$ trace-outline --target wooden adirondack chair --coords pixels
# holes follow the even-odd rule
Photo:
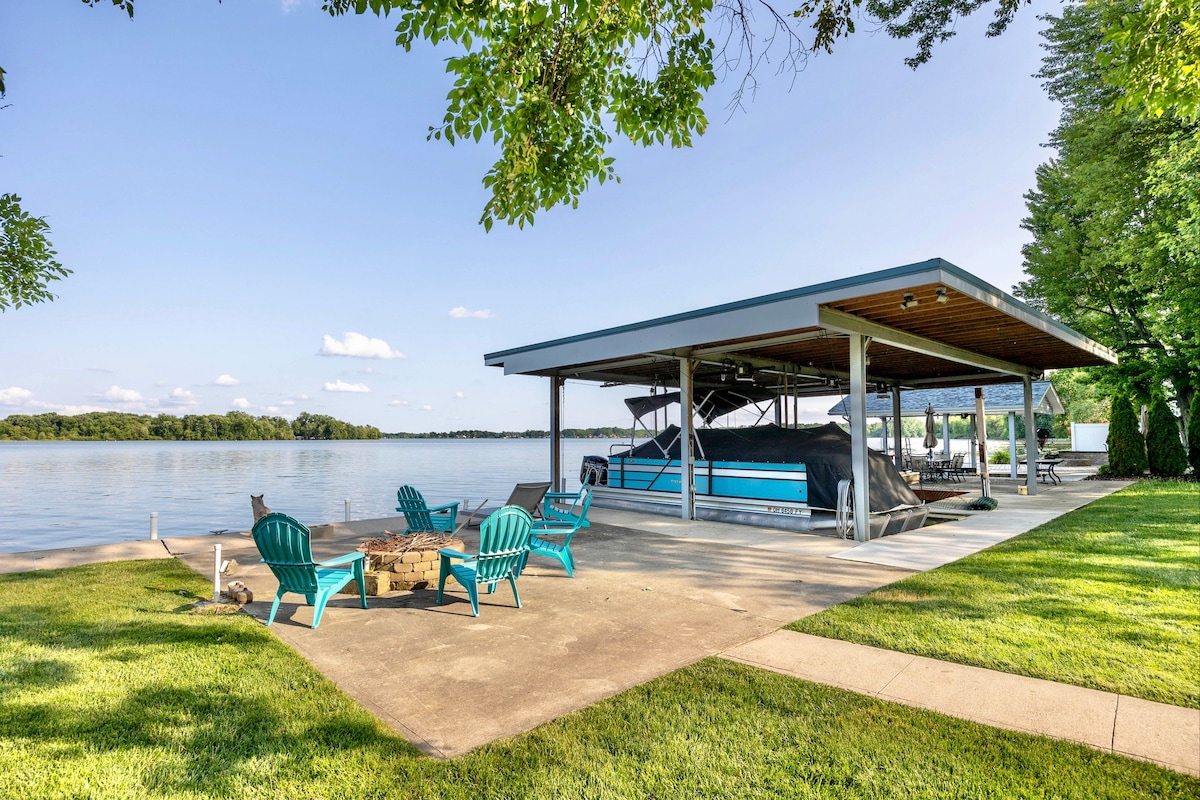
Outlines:
[[[252,536],[263,560],[280,583],[266,625],[273,624],[282,596],[286,593],[304,594],[308,604],[314,606],[312,628],[317,628],[328,600],[340,589],[353,579],[357,581],[362,608],[367,608],[364,580],[364,553],[358,552],[319,562],[314,562],[311,551],[309,529],[288,515],[275,512],[261,518],[253,525]],[[338,564],[348,564],[349,567],[337,568]]]
[[[573,577],[575,563],[569,546],[571,540],[577,531],[590,525],[587,519],[591,501],[591,484],[584,484],[569,511],[554,510],[561,518],[534,522],[530,540],[529,553],[551,557],[562,563],[569,577]],[[542,537],[566,535],[561,543],[548,540]],[[523,569],[528,558],[528,553],[522,560],[521,568]],[[569,493],[556,493],[563,494],[572,497]]]
[[[516,506],[506,506],[493,513],[481,524],[479,553],[473,555],[446,548],[439,550],[440,562],[437,602],[442,604],[446,578],[451,575],[467,590],[474,617],[479,615],[478,586],[487,585],[489,595],[494,592],[496,584],[502,580],[507,580],[511,586],[517,608],[522,607],[516,584],[523,557],[528,550],[533,519],[528,512]]]
[[[453,533],[457,521],[459,502],[433,507],[428,507],[425,500],[419,491],[412,486],[406,485],[399,488],[397,495],[399,504],[396,509],[404,514],[408,528],[404,534],[419,533]]]

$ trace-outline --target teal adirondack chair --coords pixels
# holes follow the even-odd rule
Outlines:
[[[557,559],[564,567],[569,577],[573,577],[575,563],[569,545],[576,532],[582,528],[590,527],[587,517],[591,501],[591,484],[585,484],[577,496],[566,493],[554,493],[575,498],[570,511],[565,512],[560,509],[546,512],[559,514],[562,518],[538,521],[533,524],[528,552],[522,561],[521,567],[523,570],[529,554],[542,555]],[[566,535],[562,542],[551,541],[542,537]],[[548,501],[545,508],[550,509],[551,505]]]
[[[352,580],[357,581],[362,608],[367,608],[364,580],[364,553],[358,552],[319,562],[314,562],[311,551],[309,529],[291,517],[281,513],[271,513],[257,520],[251,533],[263,560],[280,583],[273,603],[267,625],[273,624],[282,597],[286,593],[304,594],[308,604],[314,606],[312,628],[317,628],[328,600],[340,589]],[[344,568],[335,567],[340,564],[349,564]]]
[[[415,533],[453,533],[457,522],[459,502],[452,503],[430,508],[419,491],[410,485],[401,486],[397,493],[398,503],[396,510],[403,513],[408,527],[404,535]]]
[[[523,558],[528,549],[533,519],[525,509],[515,506],[506,506],[493,513],[481,523],[479,552],[473,555],[446,548],[439,550],[440,562],[437,602],[442,604],[446,578],[452,575],[467,591],[474,617],[479,615],[478,587],[486,584],[489,594],[494,593],[496,584],[502,580],[507,580],[511,586],[517,608],[521,607],[516,581]]]
[[[582,528],[591,527],[587,519],[587,515],[591,500],[591,483],[584,483],[578,493],[564,492],[546,492],[543,501],[543,518],[547,521],[556,520],[570,522]],[[570,504],[566,509],[560,507],[555,503],[570,500]]]

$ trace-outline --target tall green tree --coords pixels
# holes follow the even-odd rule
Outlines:
[[[1163,477],[1177,477],[1183,474],[1187,467],[1187,458],[1180,434],[1179,422],[1170,409],[1161,392],[1155,392],[1150,404],[1146,439],[1147,461],[1151,474]]]
[[[1137,416],[1127,395],[1118,395],[1112,398],[1111,406],[1112,410],[1108,437],[1106,444],[1108,451],[1108,470],[1110,474],[1120,477],[1141,477],[1147,467],[1145,440],[1139,429]]]
[[[1146,400],[1161,386],[1171,391],[1185,410],[1200,384],[1200,251],[1180,244],[1177,232],[1195,227],[1200,185],[1187,170],[1198,125],[1174,115],[1150,118],[1120,107],[1121,93],[1109,80],[1101,54],[1105,49],[1102,19],[1107,10],[1094,5],[1070,5],[1060,17],[1049,17],[1041,76],[1050,95],[1064,105],[1060,122],[1050,139],[1058,155],[1036,170],[1037,187],[1026,195],[1029,215],[1023,223],[1033,239],[1024,249],[1026,280],[1017,287],[1022,298],[1117,351],[1122,362],[1112,373],[1112,382]],[[1113,0],[1113,5],[1133,6],[1132,2]]]

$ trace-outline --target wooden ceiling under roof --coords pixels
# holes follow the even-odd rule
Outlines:
[[[679,386],[679,357],[694,359],[696,388],[730,386],[745,381],[801,395],[829,395],[843,392],[849,371],[849,333],[871,335],[867,376],[869,383],[915,387],[978,385],[1012,381],[1053,369],[1115,363],[1115,354],[945,261],[935,260],[836,282],[489,355],[484,361],[512,372],[617,384]],[[817,323],[785,328],[771,321],[779,319]],[[749,330],[751,335],[719,336],[735,327]]]

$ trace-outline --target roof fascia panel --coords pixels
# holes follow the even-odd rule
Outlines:
[[[846,280],[821,284],[803,292],[787,292],[702,310],[485,355],[485,365],[504,367],[505,374],[521,374],[648,353],[702,347],[708,343],[757,336],[768,336],[779,332],[817,326],[819,322],[819,305],[861,295],[863,282]],[[876,274],[871,284],[871,293],[901,289],[916,283],[935,282],[941,278],[940,259]]]

